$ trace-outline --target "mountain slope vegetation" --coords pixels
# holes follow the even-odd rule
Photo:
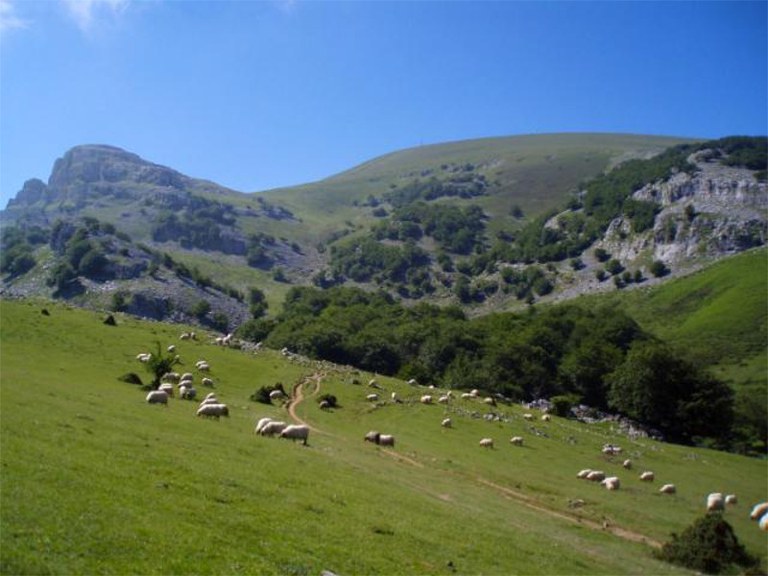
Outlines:
[[[723,514],[749,552],[765,562],[764,535],[748,517],[750,505],[765,498],[765,462],[721,452],[661,443],[641,436],[631,439],[613,423],[586,424],[561,418],[527,421],[521,406],[456,398],[449,404],[422,405],[420,395],[445,393],[382,376],[264,349],[257,354],[213,345],[213,334],[198,331],[198,340],[178,340],[179,332],[196,328],[145,322],[116,313],[116,326],[103,323],[104,315],[49,302],[2,302],[3,333],[0,431],[3,437],[0,524],[2,573],[262,573],[266,574],[379,573],[681,574],[688,571],[655,559],[652,550],[704,514],[706,495],[713,491],[738,494],[740,503]],[[117,379],[130,370],[149,380],[135,356],[156,346],[174,343],[186,371],[201,357],[209,361],[216,394],[230,406],[230,418],[219,421],[195,418],[195,403],[172,398],[168,407],[146,404],[141,387]],[[308,446],[254,435],[253,426],[262,415],[291,421],[292,413],[312,427]],[[295,394],[292,406],[264,405],[248,400],[256,388],[279,382]],[[585,466],[621,476],[621,490],[610,491],[575,476]],[[396,446],[390,449],[363,442],[363,434],[372,429],[396,434]],[[325,393],[336,396],[338,408],[323,411],[316,401]],[[612,458],[600,452],[605,442],[622,446],[625,454]],[[656,472],[656,483],[641,483],[636,476],[645,468]],[[677,495],[659,494],[660,483],[675,482]],[[375,376],[381,401],[365,400]],[[494,450],[477,446],[481,437],[495,438]],[[522,448],[509,444],[512,435],[524,436]],[[631,472],[621,468],[625,456],[636,464]],[[446,415],[454,421],[452,429],[439,426]],[[388,401],[393,391],[402,402]]]

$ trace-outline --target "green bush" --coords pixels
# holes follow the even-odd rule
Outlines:
[[[733,564],[746,568],[752,568],[757,567],[759,560],[748,554],[744,546],[740,544],[730,524],[723,519],[722,514],[718,512],[709,514],[696,520],[692,525],[685,529],[681,535],[672,534],[672,540],[664,545],[657,554],[659,558],[665,561],[709,574],[720,574],[726,572],[731,573]]]

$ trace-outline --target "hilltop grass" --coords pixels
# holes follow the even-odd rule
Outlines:
[[[765,562],[765,536],[748,517],[749,505],[765,498],[766,462],[712,451],[623,438],[606,425],[588,426],[556,418],[551,422],[524,422],[520,406],[496,407],[508,422],[489,422],[479,417],[492,409],[477,401],[456,400],[450,407],[422,405],[415,400],[427,390],[383,377],[380,405],[365,401],[371,375],[324,363],[291,361],[270,350],[254,354],[212,346],[206,333],[197,342],[177,340],[184,327],[145,322],[117,314],[118,327],[104,326],[101,315],[52,303],[0,301],[2,327],[1,438],[0,571],[5,574],[162,574],[317,574],[326,569],[341,574],[676,574],[688,572],[654,559],[647,544],[620,536],[618,528],[658,542],[681,530],[702,512],[708,491],[736,492],[741,504],[725,513],[741,541]],[[139,388],[116,379],[130,370],[149,380],[134,355],[152,349],[155,341],[175,344],[187,371],[199,357],[209,360],[217,394],[231,409],[231,418],[218,421],[195,418],[196,403],[172,399],[168,407],[147,405]],[[315,428],[308,446],[253,435],[255,420],[264,415],[290,419],[285,407],[256,404],[247,399],[261,385],[300,385],[305,398],[295,409]],[[622,490],[613,493],[574,478],[582,467],[601,468],[622,478]],[[637,466],[631,473],[622,470],[619,459],[605,459],[598,448],[608,441],[621,444]],[[371,427],[397,435],[396,449],[383,449],[361,441]],[[338,396],[340,408],[322,412],[314,399],[325,392]],[[657,493],[659,482],[676,482],[679,494],[667,498]],[[658,482],[653,486],[635,480],[640,469],[654,469]],[[476,443],[483,436],[495,437],[495,450],[481,450]],[[509,446],[508,438],[519,433],[527,440],[523,449]],[[444,413],[454,418],[454,430],[439,427]],[[386,401],[393,390],[405,401],[399,405]],[[575,498],[585,500],[582,508],[568,507]]]

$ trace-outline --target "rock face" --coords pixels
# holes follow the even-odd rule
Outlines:
[[[677,173],[666,180],[645,185],[633,194],[633,199],[657,203],[662,208],[656,217],[653,231],[632,235],[629,222],[624,218],[613,220],[601,244],[623,262],[631,262],[645,256],[673,265],[700,257],[720,256],[765,244],[768,206],[768,184],[756,181],[753,170],[726,166],[715,160],[706,150],[692,155],[687,160],[697,168],[693,173]]]
[[[28,207],[40,202],[47,204],[54,202],[73,208],[82,208],[86,203],[109,197],[117,199],[155,199],[173,209],[184,208],[189,193],[224,193],[232,191],[213,183],[188,177],[170,168],[149,162],[134,154],[113,146],[101,145],[83,145],[71,149],[55,162],[47,185],[37,179],[27,181],[18,196],[9,202],[8,207]]]

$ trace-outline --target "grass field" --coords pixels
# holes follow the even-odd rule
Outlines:
[[[707,492],[737,493],[740,503],[724,513],[741,541],[766,564],[766,537],[748,517],[750,505],[766,499],[766,461],[622,436],[608,424],[586,425],[563,419],[524,421],[521,406],[488,406],[476,400],[455,400],[449,405],[423,405],[416,400],[426,389],[379,376],[381,403],[366,402],[371,375],[323,363],[289,360],[270,350],[254,354],[210,345],[204,335],[197,342],[177,340],[184,328],[117,316],[118,327],[104,325],[100,314],[46,302],[0,301],[0,471],[0,571],[4,574],[318,574],[324,569],[340,574],[676,574],[686,571],[654,560],[650,551],[703,513]],[[144,375],[135,354],[154,349],[155,342],[176,344],[186,372],[201,358],[208,359],[218,396],[231,407],[231,418],[220,421],[195,418],[196,403],[172,399],[168,407],[147,405],[139,388],[116,379],[129,370]],[[247,398],[260,386],[279,383],[298,392],[294,413],[313,427],[308,446],[254,435],[253,426],[262,415],[291,419],[287,407],[256,404]],[[574,477],[581,468],[600,468],[623,479],[620,491],[612,492]],[[599,449],[606,441],[620,444],[636,466],[631,472],[621,469],[621,458],[604,458]],[[362,441],[363,434],[373,428],[396,435],[396,448],[384,449]],[[315,399],[322,393],[336,394],[340,407],[321,412]],[[645,468],[656,472],[655,484],[640,483],[636,476]],[[676,483],[676,496],[658,494],[660,483]],[[488,436],[497,442],[493,450],[479,448],[478,439]],[[526,438],[523,448],[508,444],[514,434]],[[448,414],[454,421],[453,429],[442,428],[439,421]],[[404,401],[400,405],[387,401],[392,390]],[[482,418],[491,411],[502,417],[498,422]]]

